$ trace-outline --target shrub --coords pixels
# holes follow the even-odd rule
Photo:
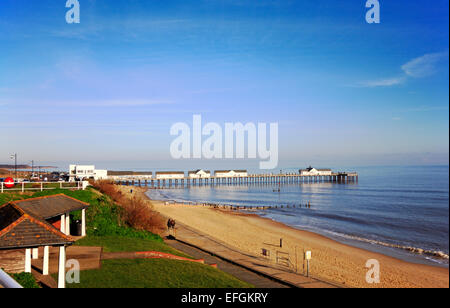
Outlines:
[[[137,197],[133,197],[123,206],[125,210],[123,214],[124,220],[127,224],[139,230],[144,230],[149,231],[153,233],[159,233],[164,230],[163,220],[160,215],[156,212],[151,210],[148,205],[145,201]]]
[[[158,212],[153,211],[148,201],[135,196],[130,197],[120,191],[118,187],[112,183],[107,181],[100,181],[93,183],[93,186],[104,194],[109,196],[112,200],[120,206],[119,208],[115,208],[114,211],[121,220],[128,226],[137,230],[148,231],[154,233],[159,234],[165,230],[163,219]]]
[[[148,228],[136,230],[133,226],[126,222],[124,218],[126,216],[124,207],[119,205],[112,200],[112,197],[100,194],[94,189],[89,188],[85,190],[71,191],[65,189],[61,190],[57,189],[55,190],[39,192],[34,194],[33,197],[37,197],[42,196],[63,193],[74,198],[85,202],[91,205],[86,213],[87,234],[91,236],[117,236],[146,239],[150,239],[163,242],[162,238],[158,235],[148,231],[153,229]],[[77,220],[81,219],[81,211],[72,213],[71,218],[73,220]]]
[[[26,273],[22,272],[24,273],[14,274],[9,274],[12,278],[18,282],[23,288],[40,288],[34,277],[31,273]]]

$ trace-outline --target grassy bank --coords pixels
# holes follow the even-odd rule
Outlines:
[[[251,285],[243,282],[221,271],[206,265],[191,262],[161,259],[138,259],[128,260],[108,260],[102,261],[102,269],[82,271],[80,277],[80,284],[68,284],[67,288],[241,288],[252,287]]]
[[[93,188],[89,188],[83,191],[53,190],[33,193],[10,193],[0,194],[0,205],[10,201],[58,194],[62,193],[90,204],[86,214],[87,236],[73,244],[81,246],[102,246],[104,252],[158,251],[191,258],[185,254],[165,244],[162,237],[147,230],[155,227],[152,226],[138,228],[146,223],[158,222],[156,229],[160,228],[160,223],[153,213],[145,213],[143,204],[139,201],[133,200],[128,204],[124,204],[128,200],[116,194],[115,198],[119,198],[122,204],[118,204],[113,198]],[[170,287],[216,288],[225,287],[251,287],[251,286],[219,270],[207,265],[183,261],[160,259],[137,259],[135,260],[108,260],[102,261],[102,268],[95,270],[81,271],[81,284],[68,285],[69,288],[122,288],[143,287],[147,288]],[[80,219],[80,213],[72,213],[71,217],[72,221]],[[136,227],[132,227],[133,223]]]
[[[103,252],[128,252],[151,251],[157,251],[167,253],[184,257],[191,258],[191,257],[167,245],[162,241],[152,239],[142,238],[137,238],[110,236],[88,236],[76,242],[75,245],[82,246],[99,246],[103,247]]]

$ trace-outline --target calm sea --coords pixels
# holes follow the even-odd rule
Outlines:
[[[208,202],[246,206],[262,205],[298,205],[295,208],[273,209],[258,213],[260,215],[281,222],[296,228],[315,232],[345,243],[413,262],[438,265],[448,267],[449,241],[449,166],[415,166],[413,167],[373,167],[355,168],[359,173],[359,182],[354,184],[315,183],[309,184],[284,184],[278,193],[278,184],[268,185],[224,185],[156,190],[149,191],[149,197],[156,199],[163,199]],[[311,202],[311,209],[299,206]]]

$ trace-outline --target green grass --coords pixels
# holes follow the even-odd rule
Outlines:
[[[151,239],[131,238],[127,237],[109,236],[88,236],[76,242],[75,245],[82,246],[99,246],[103,247],[103,252],[128,252],[151,251],[157,251],[171,254],[184,257],[191,258],[191,257],[169,246],[163,242],[157,241]]]
[[[72,197],[77,199],[88,203],[95,202],[95,195],[91,189],[83,190],[72,191],[65,189],[55,189],[51,190],[45,190],[41,192],[39,191],[34,193],[30,193],[30,191],[25,192],[25,194],[16,191],[4,192],[2,195],[0,192],[0,206],[8,202],[13,201],[26,199],[39,197],[52,195],[59,194],[65,194]]]
[[[17,274],[9,274],[12,278],[18,282],[23,288],[40,288],[34,277],[31,273],[21,273]]]
[[[30,198],[29,196],[21,195],[18,193],[6,192],[4,193],[0,193],[0,206],[7,203],[11,201],[21,200],[26,198]]]
[[[238,280],[232,276],[210,266],[192,262],[162,259],[136,259],[132,260],[105,260],[101,269],[85,271],[81,271],[81,284],[72,284],[67,286],[71,288],[142,288],[146,287],[157,288],[161,287],[168,288],[228,288],[251,287],[251,285]],[[33,195],[21,195],[17,193],[0,194],[0,204],[13,200],[53,195],[62,193],[79,200],[89,203],[90,206],[86,212],[87,236],[74,244],[81,246],[102,246],[105,252],[115,252],[158,251],[191,258],[185,254],[176,250],[165,244],[160,236],[146,231],[136,230],[125,225],[120,219],[122,208],[116,204],[107,196],[100,193],[94,189],[89,188],[83,191],[73,191],[57,189],[34,193]],[[71,220],[80,219],[80,212],[71,214]]]
[[[192,262],[162,259],[140,259],[124,260],[103,260],[101,269],[82,271],[80,274],[80,284],[67,284],[67,288],[250,288],[252,286],[208,265],[200,264]]]

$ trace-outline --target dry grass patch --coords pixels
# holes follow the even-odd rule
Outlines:
[[[139,196],[127,193],[118,186],[108,181],[98,181],[92,184],[97,189],[104,194],[108,195],[114,202],[121,206],[124,210],[121,214],[123,221],[129,226],[135,229],[148,231],[157,234],[161,234],[165,229],[164,219],[162,217],[159,213],[153,210],[151,203],[147,200]]]

